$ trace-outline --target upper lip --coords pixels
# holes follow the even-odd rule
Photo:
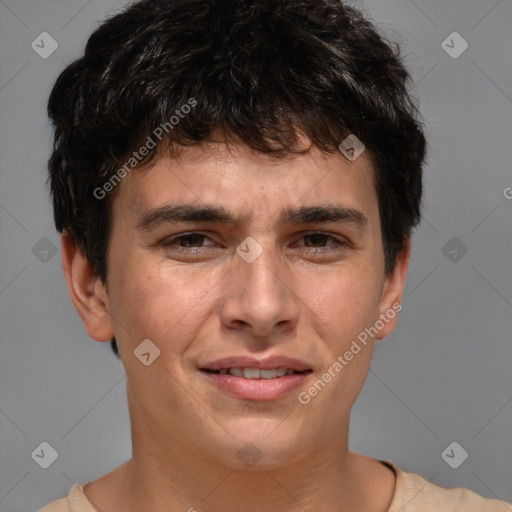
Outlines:
[[[201,366],[200,369],[215,370],[234,368],[249,368],[268,369],[283,368],[292,369],[296,371],[304,371],[312,369],[305,363],[296,359],[283,356],[273,356],[262,359],[258,359],[253,357],[243,356],[230,356],[207,363]]]

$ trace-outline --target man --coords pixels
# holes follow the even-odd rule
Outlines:
[[[57,80],[49,101],[49,114],[55,129],[55,146],[49,164],[55,223],[62,236],[63,264],[70,295],[91,339],[109,341],[125,365],[134,457],[118,468],[87,485],[75,484],[67,497],[42,508],[43,512],[158,512],[305,511],[395,512],[504,510],[505,504],[462,489],[446,490],[385,462],[347,451],[350,411],[364,383],[376,341],[390,335],[396,324],[409,263],[411,230],[419,223],[425,139],[407,88],[408,75],[398,56],[358,11],[335,0],[236,0],[148,0],[136,3],[106,22],[91,35],[83,57],[68,66]]]

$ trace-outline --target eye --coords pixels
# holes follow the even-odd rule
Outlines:
[[[169,248],[175,248],[179,250],[194,249],[198,249],[205,246],[201,243],[205,240],[211,240],[204,234],[195,232],[191,232],[172,237],[172,238],[165,240],[162,245]]]
[[[303,237],[304,240],[310,240],[310,241],[313,245],[317,246],[318,244],[323,245],[328,241],[332,241],[332,240],[336,241],[336,239],[330,235],[329,235],[322,233],[310,233],[312,234],[308,234]]]
[[[338,250],[348,245],[349,244],[345,241],[326,233],[318,232],[312,232],[304,235],[301,240],[307,241],[315,247],[308,247],[306,243],[306,249],[311,252]]]

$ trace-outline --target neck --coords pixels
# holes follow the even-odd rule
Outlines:
[[[126,464],[121,486],[127,504],[120,508],[127,512],[149,510],[156,512],[182,511],[219,512],[235,512],[242,508],[247,512],[259,512],[263,510],[279,510],[283,512],[310,510],[334,511],[347,510],[364,510],[364,491],[359,478],[358,456],[349,453],[347,449],[347,428],[339,429],[337,438],[326,439],[322,445],[315,445],[311,451],[306,450],[286,463],[257,463],[251,467],[240,469],[205,456],[192,446],[185,445],[177,440],[161,439],[157,436],[147,437],[135,428],[132,433],[133,457]]]
[[[208,512],[235,512],[242,508],[247,512],[259,512],[263,510],[278,510],[285,512],[308,510],[336,511],[343,510],[358,510],[361,503],[361,490],[358,484],[352,456],[346,453],[335,460],[328,461],[329,453],[318,453],[319,458],[303,460],[284,468],[235,470],[197,460],[192,453],[174,453],[169,457],[163,455],[157,460],[146,452],[135,451],[133,458],[127,463],[122,488],[129,493],[127,501],[132,504],[134,510],[150,510],[157,512],[180,510]],[[133,509],[123,508],[128,512]]]
[[[307,510],[366,512],[385,512],[394,494],[394,475],[381,464],[372,459],[348,452],[348,418],[319,441],[295,445],[292,453],[284,453],[266,442],[263,457],[249,468],[227,456],[223,457],[220,449],[206,453],[205,446],[199,446],[185,431],[172,434],[173,428],[154,429],[146,427],[135,410],[131,410],[133,456],[128,462],[104,477],[99,485],[92,484],[86,491],[87,496],[100,512],[137,512],[141,510],[156,512],[224,512],[274,510],[282,512],[300,512]],[[269,453],[280,453],[273,459]],[[237,448],[225,450],[236,453]]]

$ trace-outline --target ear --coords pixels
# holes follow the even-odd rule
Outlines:
[[[385,326],[381,328],[375,338],[377,340],[383,339],[389,335],[395,328],[398,318],[398,314],[402,307],[401,302],[406,280],[408,270],[411,248],[411,241],[409,237],[402,252],[398,257],[395,267],[392,273],[386,278],[381,299],[379,306],[379,318]]]
[[[111,340],[114,336],[109,314],[106,290],[100,279],[93,271],[83,252],[68,233],[64,232],[61,236],[62,252],[62,263],[70,295],[73,303],[84,324],[85,330],[92,339],[103,342]]]

